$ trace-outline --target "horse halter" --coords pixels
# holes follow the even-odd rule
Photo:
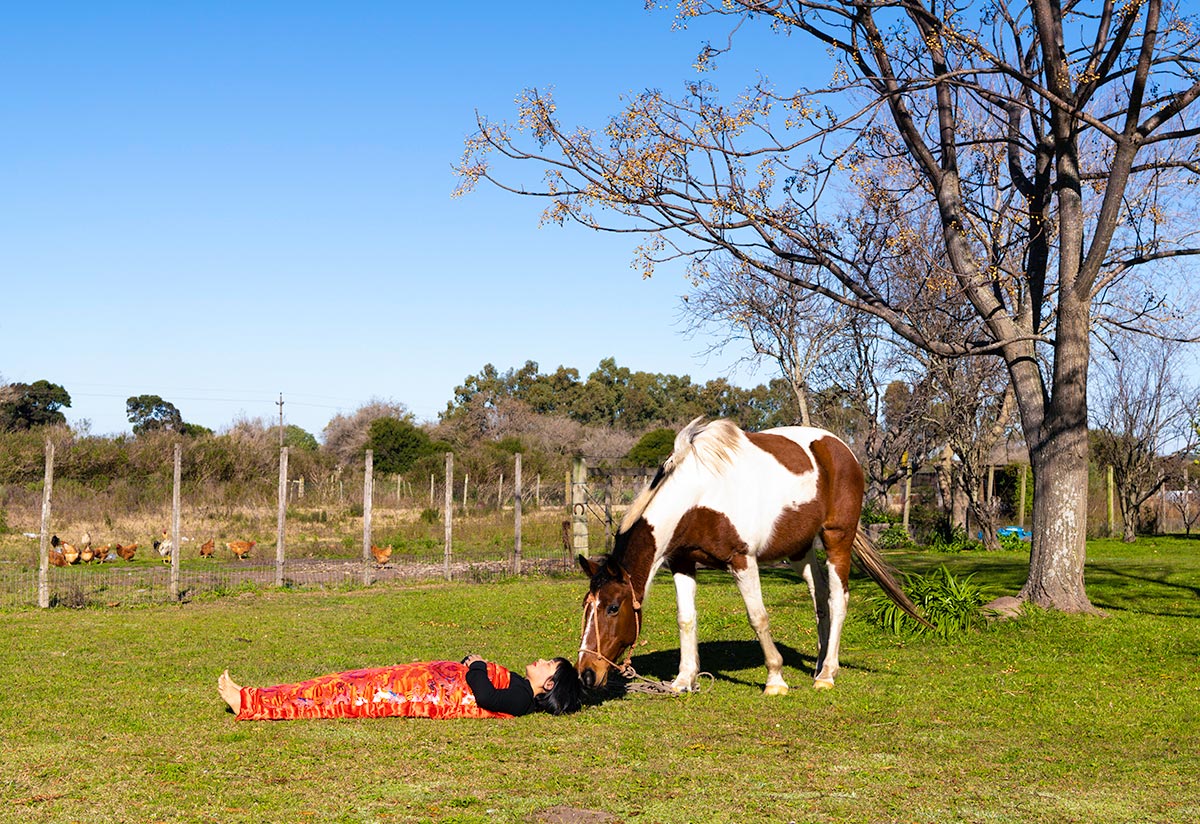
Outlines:
[[[636,674],[632,666],[632,650],[636,640],[640,635],[642,620],[640,600],[634,597],[633,602],[635,622],[635,635],[634,642],[624,647],[622,651],[627,651],[626,659],[623,664],[618,664],[602,654],[598,649],[591,649],[586,646],[587,634],[587,625],[585,621],[579,654],[589,653],[605,662],[626,677]],[[589,592],[585,600],[584,616],[590,608],[593,619],[598,609],[597,592]]]

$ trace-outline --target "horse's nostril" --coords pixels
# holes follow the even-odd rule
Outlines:
[[[581,680],[584,686],[589,689],[594,687],[596,679],[595,672],[587,668],[581,675]]]

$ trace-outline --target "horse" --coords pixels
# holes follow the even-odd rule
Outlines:
[[[680,637],[680,668],[670,687],[677,692],[694,691],[699,673],[695,600],[697,567],[729,569],[744,600],[749,621],[762,647],[768,675],[764,695],[783,695],[789,690],[782,674],[782,658],[772,638],[760,588],[759,565],[786,559],[807,583],[817,616],[818,646],[813,685],[817,689],[832,689],[839,670],[839,644],[848,604],[848,579],[852,553],[877,584],[908,614],[927,625],[876,550],[858,531],[864,488],[863,471],[847,444],[828,431],[810,427],[781,427],[756,433],[743,431],[729,420],[696,418],[677,434],[672,452],[631,505],[621,522],[612,553],[595,560],[579,555],[578,562],[591,581],[583,606],[582,634],[577,667],[586,688],[603,687],[616,660],[633,645],[641,631],[642,610],[651,580],[664,563],[674,576]],[[824,566],[817,559],[817,545],[824,547]]]

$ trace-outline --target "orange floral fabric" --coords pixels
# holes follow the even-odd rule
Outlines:
[[[302,682],[265,687],[244,687],[241,691],[241,710],[237,716],[237,720],[269,720],[331,718],[421,717],[436,718],[512,718],[508,714],[489,711],[479,707],[465,678],[467,667],[457,662],[440,661],[413,663],[330,674]],[[488,678],[497,689],[506,689],[510,682],[510,671],[489,661],[487,665]]]

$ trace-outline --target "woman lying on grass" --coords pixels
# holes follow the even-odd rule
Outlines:
[[[233,682],[227,669],[218,679],[219,693],[239,720],[275,720],[305,718],[351,718],[404,717],[458,718],[513,717],[541,710],[556,715],[577,711],[581,705],[581,682],[573,665],[566,658],[541,659],[526,666],[524,678],[475,654],[458,661],[419,662],[336,673],[297,683],[263,687],[243,687]]]

